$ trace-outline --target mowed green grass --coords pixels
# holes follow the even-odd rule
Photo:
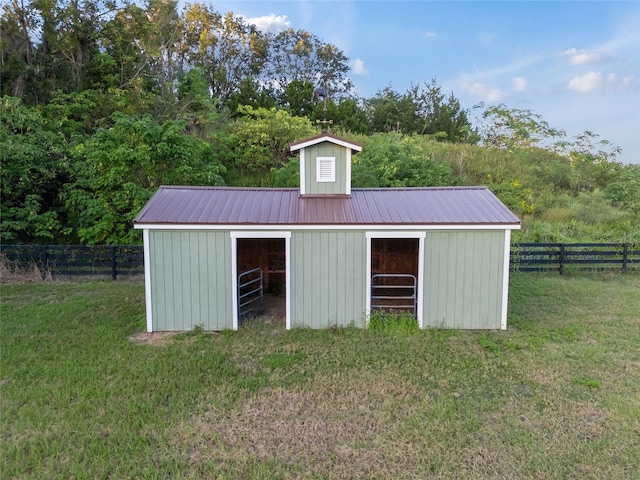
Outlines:
[[[144,329],[144,295],[142,283],[115,282],[2,285],[0,354],[1,478],[343,478],[640,479],[640,275],[551,276],[534,274],[512,276],[508,331],[467,331],[375,332],[350,329],[284,331],[256,323],[233,333],[188,333],[139,344],[129,337]]]

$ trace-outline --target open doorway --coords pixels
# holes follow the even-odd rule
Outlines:
[[[237,315],[238,325],[248,321],[256,321],[273,324],[284,328],[286,324],[286,243],[285,238],[237,238],[236,248],[237,252],[236,266],[237,272]]]
[[[371,248],[370,267],[371,271],[370,284],[370,312],[378,311],[408,313],[417,318],[418,308],[418,300],[419,258],[420,242],[419,238],[371,238]]]

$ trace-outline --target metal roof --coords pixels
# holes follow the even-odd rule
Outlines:
[[[134,222],[138,226],[167,224],[184,225],[355,225],[519,225],[520,221],[487,187],[406,188],[352,189],[351,196],[300,196],[298,189],[214,187],[162,186],[137,216]]]

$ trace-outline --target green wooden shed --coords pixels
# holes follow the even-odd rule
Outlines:
[[[421,328],[506,329],[511,230],[520,228],[520,220],[485,187],[351,189],[351,156],[363,148],[357,143],[326,133],[291,144],[291,150],[300,154],[300,189],[162,186],[135,219],[135,228],[143,230],[144,246],[147,331],[184,331],[199,326],[207,330],[237,329],[244,318],[258,314],[267,295],[274,294],[282,300],[286,328],[302,327],[317,328],[353,325],[364,328],[371,313],[377,310],[405,311],[415,316]]]

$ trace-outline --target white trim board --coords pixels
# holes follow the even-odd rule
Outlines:
[[[306,174],[305,169],[306,167],[305,150],[301,150],[300,155],[299,165],[300,175],[300,195],[306,195]]]
[[[367,243],[366,246],[366,260],[365,297],[366,301],[365,306],[365,325],[368,326],[371,312],[371,266],[372,238],[397,238],[418,239],[419,243],[418,256],[418,274],[417,283],[418,289],[417,294],[416,317],[420,329],[423,329],[423,303],[424,261],[424,253],[426,233],[417,231],[367,231],[365,235]]]
[[[345,191],[347,195],[351,195],[351,171],[352,167],[351,163],[352,155],[351,150],[348,149],[346,153],[346,167],[345,184]]]
[[[374,238],[425,238],[426,234],[425,232],[407,231],[367,231],[365,235],[367,239]]]
[[[501,330],[507,330],[508,297],[509,278],[510,264],[510,230],[505,230],[503,268],[502,298],[501,309]]]
[[[358,152],[362,151],[362,147],[347,141],[328,136],[323,135],[295,145],[290,148],[291,153],[320,143],[327,142],[332,143]]]
[[[512,230],[518,230],[522,227],[518,224],[425,224],[421,225],[403,224],[283,224],[267,224],[263,225],[249,224],[153,224],[135,224],[134,229],[155,230],[197,230],[220,231],[257,231],[261,232],[276,231],[294,231],[298,230],[305,231],[315,230],[322,231],[334,231],[338,230],[359,231],[375,230],[394,231],[426,231],[491,230],[495,231]]]
[[[291,232],[269,231],[259,231],[247,232],[243,231],[241,232],[235,231],[231,231],[230,235],[232,239],[243,238],[252,238],[256,239],[267,238],[291,238]]]
[[[251,232],[237,231],[230,231],[231,245],[231,268],[232,290],[232,306],[233,322],[232,327],[234,331],[238,329],[238,312],[237,289],[237,239],[241,239],[246,238],[251,239],[274,238],[285,238],[285,314],[286,330],[291,329],[291,232],[273,231],[255,231]]]
[[[145,293],[146,326],[148,332],[153,332],[153,316],[152,303],[151,280],[151,266],[150,243],[149,230],[145,229],[143,232],[143,247],[144,269]]]

